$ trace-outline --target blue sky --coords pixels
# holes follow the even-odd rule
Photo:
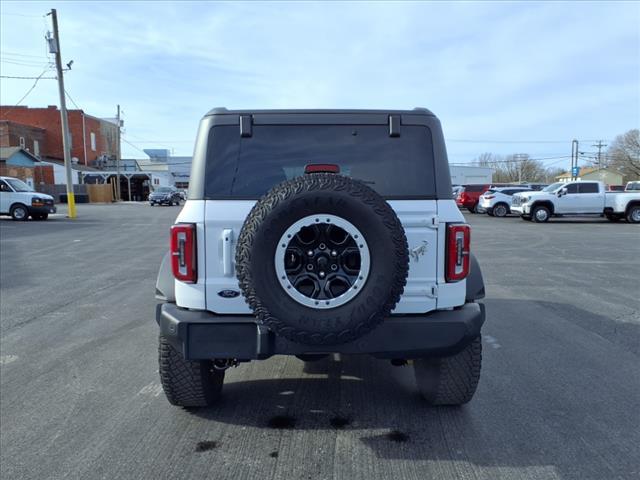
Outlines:
[[[530,153],[535,159],[569,155],[571,138],[584,140],[581,150],[593,150],[591,140],[602,139],[609,143],[616,135],[640,126],[640,3],[590,2],[464,2],[438,3],[416,2],[237,3],[177,2],[3,2],[1,8],[1,73],[6,76],[38,76],[48,61],[43,36],[51,19],[43,16],[52,6],[58,10],[64,62],[74,59],[73,70],[65,74],[66,89],[76,103],[88,113],[99,117],[114,117],[117,103],[124,109],[125,139],[138,148],[172,148],[176,155],[190,155],[199,118],[214,105],[232,108],[410,108],[423,105],[436,113],[443,123],[451,163],[469,162],[481,152]],[[33,107],[59,103],[55,80],[41,80],[23,103]],[[0,79],[0,101],[6,105],[15,104],[33,84],[32,80]],[[142,157],[140,151],[125,142],[123,157]],[[551,158],[546,164],[569,165],[569,160]]]

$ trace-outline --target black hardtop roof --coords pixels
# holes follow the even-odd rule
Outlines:
[[[436,117],[431,111],[425,108],[417,107],[411,110],[359,109],[268,109],[262,110],[258,109],[254,110],[231,110],[224,107],[217,107],[210,110],[205,116],[220,115],[240,115],[263,114],[388,114],[386,115],[395,114],[401,115],[403,114],[422,115]]]

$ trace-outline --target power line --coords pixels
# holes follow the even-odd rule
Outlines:
[[[489,140],[467,139],[448,139],[447,137],[446,142],[473,143],[491,143],[502,144],[500,143],[509,144],[566,144],[570,142],[566,140]],[[586,142],[595,141],[597,140],[579,140],[582,142]]]
[[[121,137],[122,142],[123,141],[132,147],[144,154],[147,155],[146,152],[127,140],[127,139]]]
[[[603,140],[599,140],[597,144],[592,145],[593,147],[597,147],[598,148],[597,159],[599,168],[601,165],[601,151],[603,147],[607,146],[607,144],[605,144],[601,141]]]
[[[82,110],[77,104],[66,90],[65,88],[64,92],[71,102],[78,110]]]
[[[9,109],[4,113],[3,117],[6,117],[8,114],[10,112],[20,105],[22,101],[26,99],[29,94],[33,91],[38,83],[38,82],[47,71],[49,69],[45,69],[38,77],[37,76],[34,83],[31,87],[24,95],[13,107]]]
[[[4,56],[13,57],[18,57],[42,59],[46,59],[50,58],[45,55],[34,55],[4,51],[0,50],[0,57],[6,57]]]
[[[20,76],[10,76],[0,75],[0,78],[13,79],[43,79],[41,80],[48,79],[57,79],[57,77],[40,77]]]
[[[143,139],[134,135],[130,134],[129,135],[133,137],[137,140],[137,141],[145,143],[154,143],[159,144],[164,143],[165,145],[168,143],[192,143],[195,141],[193,140],[155,140]]]
[[[38,15],[27,15],[23,14],[13,13],[2,12],[2,15],[5,16],[12,16],[28,18],[40,18],[44,16]]]
[[[45,67],[51,67],[51,63],[47,63],[39,62],[29,63],[9,61],[2,59],[4,60],[0,60],[0,63],[7,65],[18,66],[28,68],[34,68],[41,69]]]
[[[0,62],[8,64],[25,65],[43,65],[44,62],[50,63],[49,59],[42,59],[38,60],[32,59],[7,58],[0,58]]]

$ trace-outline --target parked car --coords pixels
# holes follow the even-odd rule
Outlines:
[[[503,217],[511,213],[510,206],[511,208],[512,197],[514,193],[532,191],[531,189],[518,187],[503,187],[499,188],[492,188],[480,196],[479,204],[477,208],[479,214],[485,212],[491,216]]]
[[[625,191],[625,185],[606,185],[607,191]]]
[[[180,205],[182,197],[179,191],[174,187],[159,187],[149,195],[149,202],[151,206],[158,205]]]
[[[53,196],[34,191],[30,186],[21,180],[13,177],[8,177],[2,176],[0,179],[0,215],[10,215],[14,220],[25,221],[30,217],[35,220],[47,220],[49,214],[57,212]]]
[[[640,191],[640,181],[631,181],[627,183],[625,187],[625,191]]]
[[[539,191],[547,187],[548,185],[549,184],[539,183],[523,183],[518,185],[513,185],[516,187],[520,187],[529,189],[535,191]]]
[[[477,208],[480,196],[489,189],[491,185],[485,184],[472,184],[461,186],[463,187],[456,198],[456,203],[459,208],[465,208],[472,213],[476,213],[476,208]]]
[[[552,215],[575,215],[579,216],[590,215],[604,216],[611,221],[616,221],[624,218],[630,223],[640,223],[640,192],[607,192],[605,184],[601,182],[591,181],[576,181],[567,183],[560,182],[552,184],[539,192],[525,192],[514,194],[511,209],[515,213],[520,214],[523,219],[538,222],[547,222]]]
[[[451,184],[440,120],[424,108],[407,111],[234,111],[214,108],[201,122],[193,159],[189,198],[171,230],[170,248],[160,268],[156,288],[162,303],[155,312],[159,329],[159,376],[168,401],[177,406],[200,407],[212,405],[221,394],[226,369],[241,362],[266,359],[274,355],[294,355],[305,361],[335,353],[372,355],[406,365],[411,358],[418,388],[427,402],[438,405],[459,405],[470,401],[478,384],[481,362],[480,330],[485,317],[483,304],[475,302],[485,294],[480,268],[470,252],[470,229],[451,197]]]

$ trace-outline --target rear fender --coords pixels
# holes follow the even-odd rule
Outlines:
[[[173,274],[171,268],[171,260],[170,253],[168,250],[165,254],[161,263],[156,282],[156,298],[165,302],[175,302],[175,283]]]
[[[485,297],[485,288],[482,273],[478,262],[472,252],[470,255],[470,272],[466,279],[466,302],[474,301]]]

